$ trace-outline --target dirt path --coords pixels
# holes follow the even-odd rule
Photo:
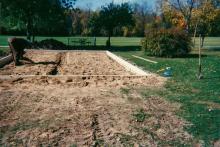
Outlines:
[[[154,75],[147,77],[138,77],[132,76],[44,76],[22,77],[0,76],[0,146],[6,145],[19,146],[75,146],[73,145],[82,146],[153,146],[170,145],[170,143],[177,143],[184,144],[190,141],[191,137],[188,133],[184,131],[184,127],[189,124],[175,115],[175,112],[179,109],[179,105],[175,104],[171,104],[159,97],[142,95],[140,90],[162,88],[166,79]],[[55,62],[56,67],[45,67],[40,65],[40,74],[49,73],[55,69],[58,73],[67,74],[81,74],[85,72],[78,67],[78,72],[73,71],[77,62],[86,68],[86,75],[91,73],[100,74],[129,74],[121,67],[116,64],[105,56],[99,57],[103,54],[88,54],[89,60],[80,55],[78,59],[73,58],[66,60],[61,60],[66,54],[54,53],[43,53],[40,59],[32,54],[27,55],[37,62],[48,62],[47,56],[50,56],[50,61]],[[20,68],[22,74],[34,74],[36,69],[35,65],[31,65],[31,71],[28,70],[28,65],[25,65]],[[17,75],[18,69],[13,69],[9,67],[13,74]],[[110,69],[104,68],[105,63]],[[104,59],[107,63],[104,62],[99,64]],[[1,72],[6,70],[7,65]]]

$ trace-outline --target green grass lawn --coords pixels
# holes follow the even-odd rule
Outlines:
[[[112,46],[140,46],[140,42],[142,38],[138,37],[113,37],[111,38]],[[220,37],[206,37],[205,40],[204,48],[207,49],[219,49],[220,51]],[[40,41],[45,39],[49,39],[52,38],[62,42],[66,44],[68,44],[68,37],[36,37],[36,41]],[[107,38],[108,37],[97,37],[97,46],[105,46]],[[8,45],[7,42],[7,38],[11,36],[0,36],[0,46],[3,46]],[[196,46],[198,46],[199,42],[199,38],[196,38]],[[72,38],[82,38],[80,37],[69,37]],[[17,37],[21,37],[25,38],[24,36],[19,36]]]
[[[141,38],[135,37],[112,37],[111,39],[113,47],[114,46],[139,46],[140,44],[140,42]],[[36,41],[40,41],[45,39],[49,39],[52,38],[62,42],[66,44],[68,44],[68,37],[41,37],[36,37]],[[97,37],[97,45],[100,46],[105,46],[106,44],[107,37]],[[0,36],[0,46],[4,46],[8,45],[7,40],[8,37],[12,37],[10,36]],[[82,37],[69,37],[70,38],[84,38]],[[23,36],[17,36],[19,37],[26,38]]]
[[[144,68],[144,69],[155,73],[159,70],[166,67],[172,67],[173,71],[173,77],[168,80],[165,86],[165,88],[158,91],[150,90],[152,91],[146,90],[146,95],[152,94],[163,97],[173,102],[177,102],[182,104],[181,109],[177,114],[194,124],[190,127],[186,128],[189,132],[193,134],[196,140],[201,140],[205,141],[206,145],[209,146],[211,142],[220,139],[220,65],[220,51],[212,51],[204,50],[203,53],[202,64],[202,68],[204,79],[201,80],[197,80],[196,75],[198,72],[198,56],[195,56],[196,51],[193,51],[193,54],[186,58],[172,58],[174,59],[160,58],[148,57],[140,51],[131,52],[114,52],[117,54],[131,61],[137,65]],[[150,59],[158,62],[158,64],[151,63],[132,57],[132,55],[135,55]]]
[[[206,37],[204,43],[204,48],[207,49],[213,49],[216,50],[214,49],[220,50],[220,37]],[[196,38],[196,47],[200,46],[199,45],[199,38]]]

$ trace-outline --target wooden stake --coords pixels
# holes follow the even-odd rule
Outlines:
[[[201,50],[202,42],[201,33],[199,36],[199,69],[198,78],[199,80],[203,78],[202,71],[201,58]]]

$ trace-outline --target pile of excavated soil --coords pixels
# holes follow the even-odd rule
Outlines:
[[[67,50],[69,47],[63,43],[57,40],[51,39],[47,39],[45,40],[44,40],[37,42],[32,43],[30,48],[35,49],[49,49],[58,50],[62,49],[63,50]]]

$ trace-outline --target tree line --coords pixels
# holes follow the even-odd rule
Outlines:
[[[108,36],[110,41],[110,36],[121,36],[130,37],[134,36],[141,37],[145,36],[147,32],[153,28],[163,27],[164,28],[179,27],[186,30],[192,36],[196,36],[201,33],[203,37],[208,36],[220,36],[220,19],[219,0],[157,0],[155,9],[149,5],[147,0],[143,0],[142,3],[129,3],[117,4],[111,3],[106,6],[104,6],[100,9],[95,11],[89,8],[85,9],[71,7],[74,5],[74,0],[71,3],[71,5],[64,3],[60,4],[60,0],[15,0],[11,1],[7,0],[0,0],[2,7],[1,12],[1,34],[27,35],[30,40],[30,36],[41,35],[56,36],[60,35],[67,36]]]

